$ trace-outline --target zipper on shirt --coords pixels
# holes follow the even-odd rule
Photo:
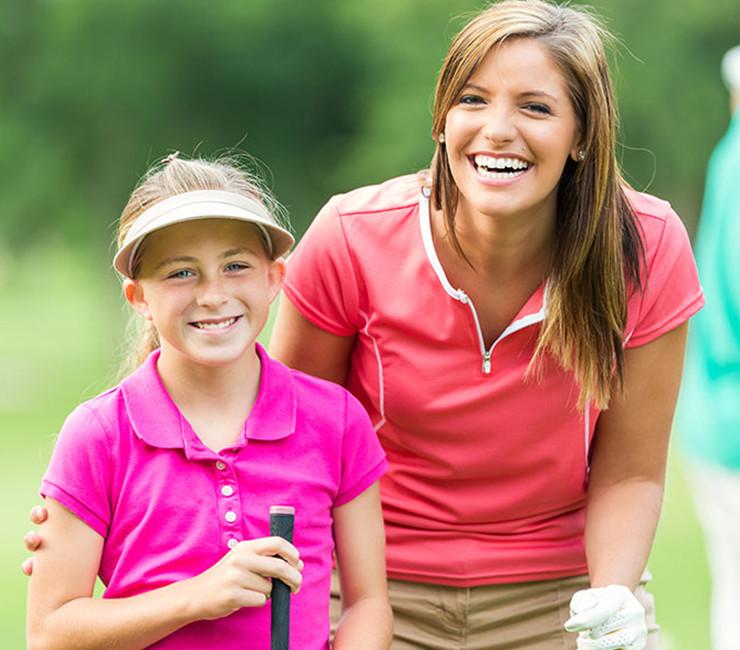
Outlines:
[[[479,340],[479,344],[482,358],[482,374],[491,374],[491,358],[495,342],[490,349],[486,350],[482,331],[477,313],[472,301],[466,293],[461,289],[457,290],[459,300],[464,304],[468,305],[470,309],[474,319]]]

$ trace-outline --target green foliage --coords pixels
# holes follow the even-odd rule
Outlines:
[[[431,107],[435,77],[449,40],[469,14],[485,5],[479,0],[367,0],[360,2],[261,0],[180,1],[4,0],[0,3],[0,174],[6,188],[0,237],[22,245],[55,232],[70,240],[98,245],[111,239],[110,229],[131,187],[149,164],[172,150],[211,155],[238,146],[264,162],[278,196],[288,205],[299,233],[330,194],[427,166],[432,150],[430,137]],[[735,1],[597,0],[592,4],[624,42],[617,55],[617,79],[623,120],[624,166],[633,184],[670,198],[691,226],[699,209],[705,159],[727,121],[727,99],[718,74],[720,54],[740,39],[740,16]]]

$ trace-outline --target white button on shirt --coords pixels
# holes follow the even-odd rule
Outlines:
[[[238,540],[234,538],[232,538],[228,540],[227,545],[230,549],[232,549],[236,547],[238,543]]]
[[[223,462],[219,460],[219,461],[216,462],[216,466],[218,470],[224,470],[226,466]]]
[[[223,496],[229,497],[233,495],[234,493],[234,488],[230,485],[225,485],[221,487],[221,492]]]
[[[227,511],[225,514],[225,520],[230,523],[231,523],[235,522],[237,518],[237,514],[235,512],[231,511]]]

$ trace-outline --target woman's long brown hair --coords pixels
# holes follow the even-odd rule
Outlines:
[[[578,122],[584,156],[582,162],[568,159],[558,187],[555,251],[547,285],[547,310],[529,371],[535,371],[545,352],[550,353],[565,369],[573,371],[580,388],[577,406],[582,410],[590,400],[600,409],[607,408],[614,389],[622,391],[624,378],[623,344],[629,291],[639,289],[644,253],[637,222],[624,193],[625,183],[616,160],[616,135],[617,115],[603,43],[612,37],[595,17],[582,8],[561,6],[542,0],[503,0],[482,11],[464,27],[451,44],[437,81],[433,117],[433,135],[438,144],[432,161],[432,203],[443,213],[448,234],[459,255],[466,256],[455,233],[455,217],[459,195],[448,163],[445,146],[437,137],[444,131],[446,117],[462,90],[489,51],[508,40],[518,38],[534,39],[546,48],[563,75]]]

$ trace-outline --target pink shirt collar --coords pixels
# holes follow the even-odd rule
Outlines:
[[[161,350],[155,350],[138,369],[120,384],[129,420],[137,436],[150,445],[162,448],[183,448],[189,459],[212,457],[214,453],[204,446],[180,412],[163,385],[156,366]],[[296,416],[295,389],[290,371],[286,367],[270,358],[262,347],[257,342],[256,350],[261,362],[262,370],[258,395],[251,412],[245,423],[241,439],[235,443],[234,448],[244,447],[248,440],[278,440],[295,432]]]

